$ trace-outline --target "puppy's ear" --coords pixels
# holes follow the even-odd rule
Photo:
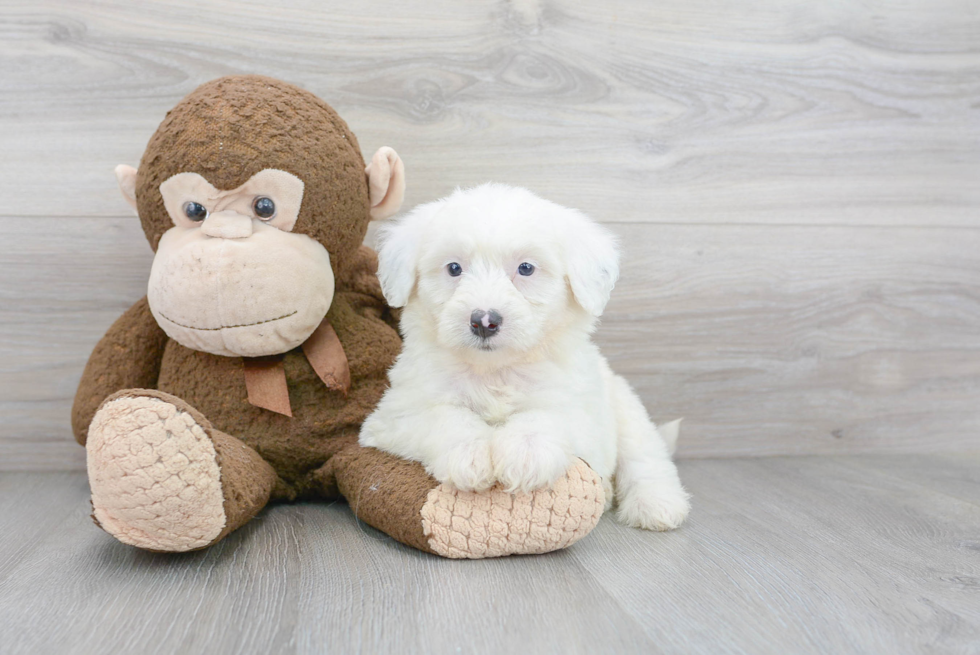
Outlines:
[[[378,234],[378,276],[385,297],[390,306],[397,308],[406,305],[416,282],[419,253],[420,237],[422,231],[441,203],[435,202],[417,207],[397,222],[383,225]]]
[[[619,252],[614,236],[605,228],[596,223],[580,212],[568,209],[569,215],[563,218],[561,225],[564,233],[568,275],[568,279],[575,299],[587,312],[596,317],[601,315],[609,299],[614,286],[619,276]]]

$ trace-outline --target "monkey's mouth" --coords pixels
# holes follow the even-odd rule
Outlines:
[[[183,324],[170,318],[164,314],[159,314],[168,321],[180,327],[201,331],[217,331],[225,329],[230,329],[254,326],[269,323],[287,318],[297,314],[299,310],[294,310],[293,312],[277,317],[249,323],[234,325],[215,327],[199,327]]]

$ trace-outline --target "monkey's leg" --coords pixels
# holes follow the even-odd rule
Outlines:
[[[519,554],[537,554],[564,548],[583,538],[595,527],[604,509],[605,497],[602,480],[583,462],[577,461],[553,487],[528,494],[509,494],[497,487],[484,492],[461,492],[438,482],[426,473],[421,464],[399,458],[373,448],[365,448],[355,443],[342,449],[329,463],[341,494],[345,496],[358,518],[410,546],[449,558],[483,558]]]
[[[130,389],[113,394],[102,403],[91,423],[86,444],[88,473],[92,493],[93,517],[104,530],[124,543],[152,551],[181,552],[208,547],[248,521],[266,505],[277,479],[275,471],[255,451],[237,439],[214,429],[204,416],[179,398],[154,390]]]
[[[121,389],[156,386],[167,338],[150,311],[145,295],[115,321],[95,347],[84,369],[74,400],[71,417],[73,432],[78,443],[84,446],[90,424],[95,413],[105,398]]]

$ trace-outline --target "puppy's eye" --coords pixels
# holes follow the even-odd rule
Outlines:
[[[523,276],[529,276],[533,274],[536,268],[531,264],[527,262],[524,262],[519,265],[518,270],[519,274]]]
[[[276,209],[275,204],[271,198],[265,197],[257,197],[253,203],[253,210],[258,218],[265,220],[269,220],[275,215]]]
[[[461,265],[455,262],[453,262],[447,265],[447,270],[452,277],[456,277],[460,275],[463,271]]]
[[[191,221],[200,222],[206,219],[208,215],[208,211],[202,204],[191,201],[184,204],[183,209],[184,213]]]

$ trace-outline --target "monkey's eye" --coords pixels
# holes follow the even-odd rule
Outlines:
[[[184,204],[183,209],[185,214],[191,221],[200,222],[206,219],[208,215],[208,211],[204,206],[199,203],[191,201]]]
[[[451,277],[458,277],[463,271],[461,265],[455,262],[453,262],[447,265],[447,269]]]
[[[275,204],[271,198],[265,197],[257,197],[253,203],[253,210],[260,219],[267,220],[272,218],[276,212]]]
[[[536,268],[531,264],[527,262],[524,262],[519,265],[518,269],[518,273],[523,276],[528,276],[532,275]]]

